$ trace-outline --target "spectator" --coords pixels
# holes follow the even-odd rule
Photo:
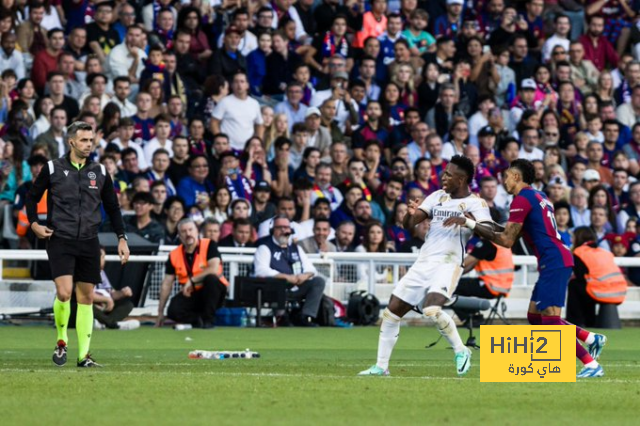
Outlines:
[[[166,114],[159,114],[154,120],[155,125],[154,128],[154,138],[147,142],[144,147],[144,155],[147,163],[151,164],[153,155],[158,149],[163,149],[168,153],[169,157],[173,157],[172,142],[169,138],[171,130],[171,118]]]
[[[110,101],[114,103],[120,108],[121,117],[130,117],[136,115],[137,111],[137,107],[128,99],[131,94],[131,80],[126,76],[115,77],[113,82],[115,95]]]
[[[220,174],[218,178],[218,186],[226,186],[230,192],[232,200],[239,199],[245,199],[250,203],[252,199],[253,189],[250,181],[243,175],[241,173],[239,160],[236,153],[232,151],[228,151],[220,155],[221,165]]]
[[[151,218],[151,214],[155,201],[152,195],[148,192],[137,192],[132,199],[132,204],[135,212],[135,216],[126,216],[125,221],[127,232],[137,234],[150,242],[158,244],[162,244],[164,237],[164,230],[161,224],[155,220]]]
[[[603,71],[607,66],[614,67],[618,65],[618,55],[611,43],[603,34],[605,25],[605,21],[602,15],[592,15],[588,17],[588,29],[587,33],[580,36],[579,40],[585,48],[585,59],[590,60],[599,71]]]
[[[52,159],[56,159],[66,154],[68,150],[65,140],[67,122],[67,115],[66,110],[61,107],[54,107],[51,111],[51,124],[48,130],[36,138],[36,143],[46,143]]]
[[[212,328],[216,310],[223,305],[227,291],[228,283],[222,273],[223,268],[220,254],[216,244],[207,239],[199,239],[196,223],[191,219],[182,219],[177,226],[181,244],[170,254],[166,264],[165,277],[161,285],[160,299],[156,326],[162,326],[164,322],[164,309],[176,279],[181,287],[181,291],[172,297],[167,313],[167,317],[179,323],[187,323],[198,328]]]
[[[14,33],[6,32],[1,34],[1,38],[0,45],[1,49],[0,54],[0,73],[8,69],[14,70],[17,80],[21,80],[26,77],[25,67],[24,63],[25,63],[22,52],[18,51],[16,48],[17,37]]]
[[[287,116],[289,127],[289,131],[291,132],[294,124],[304,122],[306,116],[307,106],[301,103],[303,94],[303,90],[300,84],[296,82],[291,82],[287,85],[286,92],[286,96],[285,100],[277,104],[274,110],[277,113],[281,113]]]
[[[287,95],[289,94],[288,86],[293,80],[293,73],[301,62],[301,59],[296,52],[290,50],[287,36],[282,31],[276,31],[272,37],[272,50],[266,58],[266,71],[263,82],[263,93],[268,95],[275,96],[278,100],[287,90]]]
[[[283,137],[279,137],[275,142],[275,157],[273,161],[269,162],[269,168],[272,178],[271,187],[275,196],[279,197],[284,196],[289,196],[292,192],[292,182],[294,169],[290,163],[290,157],[291,141]]]
[[[65,76],[59,72],[55,71],[48,74],[47,80],[51,98],[55,106],[61,106],[67,113],[67,117],[70,118],[77,117],[80,112],[77,100],[65,95]]]
[[[559,14],[554,18],[555,28],[555,33],[549,38],[545,42],[542,48],[542,58],[543,62],[549,62],[551,59],[551,55],[555,46],[559,45],[564,48],[565,52],[569,50],[570,44],[569,36],[570,34],[571,26],[569,18],[565,15]]]
[[[269,238],[263,239],[255,254],[255,274],[259,277],[270,277],[284,279],[293,286],[288,292],[288,298],[302,302],[301,316],[296,322],[302,326],[316,326],[315,320],[321,301],[325,285],[325,280],[318,276],[315,267],[308,259],[304,251],[299,249],[295,243],[290,242],[291,226],[289,218],[285,216],[275,216]]]
[[[168,150],[159,147],[153,154],[151,160],[151,167],[147,173],[147,177],[150,182],[154,182],[158,181],[163,182],[166,188],[166,192],[168,196],[172,196],[177,195],[175,186],[167,174],[170,163],[170,156]]]
[[[48,73],[58,69],[58,58],[65,44],[65,39],[63,30],[58,28],[47,31],[47,36],[48,40],[47,47],[36,54],[33,61],[33,69],[31,73],[31,78],[38,93],[43,93],[47,78]]]
[[[45,9],[44,4],[36,1],[30,4],[28,19],[21,23],[16,30],[16,34],[19,47],[24,54],[28,53],[33,57],[39,52],[47,47],[47,30],[41,25],[44,17]]]
[[[133,141],[132,138],[135,132],[135,122],[130,118],[122,118],[118,125],[117,136],[118,137],[111,142],[121,150],[129,148],[133,149],[136,154],[138,164],[141,170],[145,170],[149,167],[143,150],[139,143]]]
[[[327,218],[314,219],[313,232],[313,236],[300,241],[299,246],[308,254],[335,252],[337,251],[336,246],[332,243],[328,241],[331,229],[330,222]]]
[[[94,21],[86,26],[87,30],[87,40],[92,51],[100,58],[100,62],[104,63],[110,52],[121,42],[120,35],[113,26],[113,12],[114,4],[108,1],[103,1],[95,5]]]
[[[134,93],[136,92],[144,66],[144,61],[147,57],[146,53],[140,48],[141,40],[143,32],[138,26],[133,25],[127,28],[126,35],[124,41],[111,49],[106,60],[109,65],[111,76],[114,80],[119,77],[128,77],[131,85],[134,85]]]
[[[214,186],[207,178],[209,171],[208,161],[205,156],[197,155],[189,158],[188,163],[189,175],[180,181],[177,188],[177,192],[184,200],[187,208],[198,207],[203,210],[208,206],[210,195],[215,190]]]
[[[394,242],[388,242],[381,222],[372,221],[364,228],[362,244],[356,247],[355,252],[362,253],[387,253],[391,251],[395,251]],[[379,283],[389,283],[390,279],[390,266],[386,265],[376,265],[373,271],[370,270],[369,265],[361,263],[358,266],[358,282],[363,283],[369,283],[369,273],[374,273],[374,282]]]
[[[164,224],[164,231],[165,239],[164,243],[167,245],[176,245],[180,244],[177,224],[185,217],[186,207],[181,197],[177,196],[167,197],[163,207],[166,218]]]
[[[263,92],[263,83],[264,79],[267,74],[267,58],[272,52],[272,37],[270,33],[266,32],[261,34],[258,40],[258,47],[252,51],[246,54],[248,75],[251,94],[255,96],[261,96]]]
[[[271,187],[266,181],[262,181],[257,183],[254,189],[251,213],[251,223],[255,225],[259,224],[274,216],[276,213],[276,206],[270,201],[271,193]]]
[[[202,223],[200,227],[200,235],[204,238],[210,239],[213,242],[217,243],[220,237],[221,231],[221,225],[214,219],[208,216]]]
[[[255,135],[259,137],[263,136],[263,125],[262,117],[259,105],[256,101],[248,96],[248,85],[247,74],[240,72],[233,76],[232,89],[232,94],[223,99],[215,108],[212,115],[212,128],[214,135],[221,132],[230,135],[231,148],[240,151],[244,148],[244,143],[252,136]]]
[[[219,242],[219,247],[238,247],[242,248],[247,247],[254,247],[254,243],[252,240],[252,234],[256,232],[252,228],[251,222],[246,218],[240,218],[233,220],[233,229],[231,233],[221,239]]]
[[[392,226],[394,223],[394,214],[396,207],[403,192],[404,185],[404,181],[396,177],[391,177],[385,186],[383,194],[377,197],[376,200],[372,202],[372,208],[374,208],[382,213],[384,218],[383,225],[388,226]]]
[[[222,47],[214,52],[209,60],[208,69],[210,74],[221,75],[231,82],[234,81],[235,77],[239,72],[243,73],[246,79],[247,66],[246,59],[239,50],[239,46],[242,39],[242,33],[238,27],[231,25],[224,31],[224,42]]]

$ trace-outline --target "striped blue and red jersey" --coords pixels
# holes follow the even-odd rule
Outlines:
[[[522,224],[522,235],[526,242],[531,246],[538,261],[540,271],[546,269],[550,270],[569,267],[573,267],[573,257],[571,251],[563,243],[556,224],[553,205],[543,192],[528,187],[521,190],[511,203],[509,222]]]

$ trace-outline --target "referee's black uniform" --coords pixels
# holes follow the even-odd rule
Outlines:
[[[100,245],[97,233],[102,222],[101,204],[103,206],[113,225],[116,234],[120,237],[125,235],[125,229],[113,182],[104,165],[89,160],[79,169],[71,163],[69,153],[65,156],[47,163],[33,184],[26,198],[26,207],[29,223],[38,222],[37,204],[47,189],[47,219],[44,225],[54,231],[47,243],[47,250],[53,278],[72,274],[74,282],[100,283]]]

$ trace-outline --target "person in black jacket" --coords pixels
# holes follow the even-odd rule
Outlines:
[[[211,57],[209,61],[209,74],[223,75],[230,83],[233,80],[233,76],[239,71],[247,72],[246,58],[242,55],[238,49],[242,35],[240,30],[236,26],[232,25],[226,29],[223,42],[223,47],[215,52]]]
[[[78,303],[76,325],[79,347],[78,367],[100,367],[90,356],[89,349],[93,324],[93,300],[94,286],[101,282],[100,267],[100,244],[98,238],[98,229],[102,221],[101,206],[105,210],[118,237],[118,253],[123,264],[128,261],[129,253],[123,220],[112,180],[104,165],[88,160],[94,148],[94,132],[90,124],[79,121],[69,126],[67,135],[70,151],[65,157],[49,161],[39,174],[28,193],[26,201],[27,214],[31,229],[38,238],[47,239],[47,251],[53,279],[56,286],[56,297],[53,308],[58,337],[58,341],[53,357],[53,363],[62,367],[67,361],[67,328],[69,320],[71,292],[75,283]],[[48,213],[45,225],[38,222],[37,204],[47,190]]]

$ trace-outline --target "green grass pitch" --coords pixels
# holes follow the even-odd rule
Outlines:
[[[260,329],[218,328],[211,330],[177,331],[145,327],[134,331],[95,331],[91,349],[97,361],[104,364],[104,369],[80,370],[75,367],[76,346],[75,330],[70,330],[69,363],[63,368],[56,368],[51,361],[56,332],[49,327],[3,326],[0,330],[0,424],[5,425],[193,425],[427,425],[640,425],[640,328],[606,331],[609,341],[601,360],[607,374],[604,378],[565,383],[504,384],[479,382],[479,351],[474,351],[473,365],[467,377],[457,379],[451,350],[442,342],[428,351],[423,347],[437,337],[436,330],[424,327],[403,327],[391,364],[391,377],[356,377],[355,373],[375,363],[378,329],[374,327],[346,329]],[[261,358],[249,360],[191,360],[186,357],[190,350],[242,350],[246,348],[261,352]]]

